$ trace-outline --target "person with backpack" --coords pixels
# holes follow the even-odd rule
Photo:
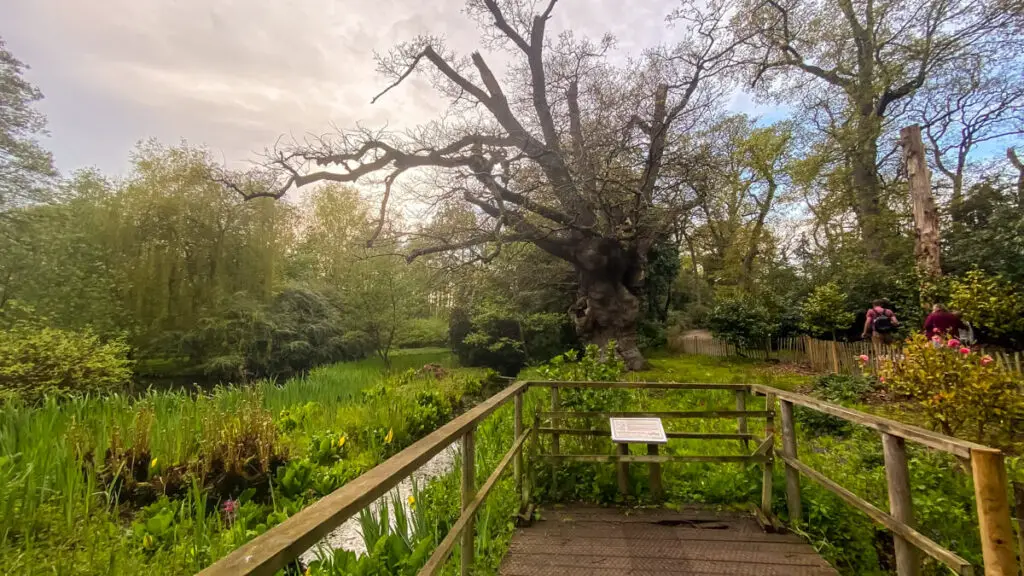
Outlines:
[[[862,337],[866,339],[870,337],[874,345],[889,344],[892,339],[892,335],[900,325],[893,311],[885,307],[885,301],[880,299],[872,301],[872,307],[867,310],[865,323]]]

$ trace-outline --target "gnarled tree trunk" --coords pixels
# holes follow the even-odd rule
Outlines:
[[[574,320],[577,332],[586,343],[597,345],[603,349],[613,339],[616,343],[616,350],[630,370],[646,369],[647,363],[638,347],[637,324],[640,313],[639,287],[643,279],[643,268],[646,258],[635,247],[627,248],[617,241],[604,238],[582,241],[575,252],[575,263],[580,278],[579,297],[569,311]]]

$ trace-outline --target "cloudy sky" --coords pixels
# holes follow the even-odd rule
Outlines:
[[[463,0],[0,0],[0,34],[16,56],[31,66],[28,76],[47,96],[40,107],[48,117],[51,135],[48,144],[63,172],[91,164],[113,174],[125,171],[134,142],[151,136],[170,143],[182,139],[207,145],[231,164],[252,158],[283,133],[323,132],[335,125],[403,126],[436,115],[441,105],[423,84],[407,84],[372,106],[369,99],[386,83],[376,74],[372,54],[422,33],[444,34],[454,48],[468,52],[477,46],[476,24],[463,13]],[[620,51],[631,53],[672,38],[663,18],[675,5],[675,0],[561,0],[550,28],[551,34],[567,28],[596,38],[608,30],[618,37]]]

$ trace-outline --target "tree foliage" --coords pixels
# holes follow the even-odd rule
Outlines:
[[[51,154],[40,145],[39,138],[45,134],[46,119],[34,106],[43,96],[39,89],[23,78],[26,66],[6,49],[4,41],[0,37],[0,218],[6,219],[12,217],[12,210],[50,198],[56,173]],[[9,236],[5,241],[13,241]]]
[[[708,327],[716,338],[720,338],[735,346],[741,353],[745,349],[756,349],[763,348],[771,335],[778,334],[779,323],[763,304],[748,296],[739,296],[720,300],[711,311],[708,320]]]
[[[965,319],[969,321],[986,335],[1000,341],[1018,346],[1024,343],[1024,295],[1016,285],[997,275],[988,275],[978,270],[971,270],[963,278],[953,278],[950,288],[950,304],[953,308],[962,312]]]
[[[123,340],[103,340],[91,330],[72,331],[46,327],[34,322],[20,321],[0,332],[0,401],[15,398],[33,402],[47,396],[63,396],[73,394],[121,392],[131,380],[132,366],[128,356],[129,348]]]
[[[800,328],[813,335],[830,335],[834,340],[837,334],[846,331],[853,325],[855,318],[854,313],[850,312],[846,296],[834,281],[817,287],[806,299],[801,308]]]
[[[237,380],[302,373],[317,365],[377,353],[386,357],[412,318],[428,318],[429,278],[419,269],[387,255],[384,241],[375,252],[366,250],[366,241],[373,229],[367,203],[353,190],[332,186],[319,190],[298,207],[265,199],[247,201],[214,181],[215,165],[207,151],[183,144],[174,148],[146,141],[133,154],[133,170],[124,180],[112,181],[93,171],[78,172],[63,186],[61,202],[28,205],[17,210],[18,218],[0,222],[0,228],[18,234],[19,245],[0,251],[0,317],[15,315],[17,300],[47,313],[47,323],[58,330],[92,331],[103,339],[126,340],[141,374],[159,376],[192,373],[210,379]]]

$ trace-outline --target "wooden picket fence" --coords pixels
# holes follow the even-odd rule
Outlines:
[[[757,348],[741,349],[720,339],[703,336],[687,336],[670,339],[669,346],[674,352],[722,357],[737,356],[760,360],[775,360],[808,364],[814,371],[834,373],[858,374],[862,372],[858,357],[864,354],[871,359],[867,366],[872,373],[876,372],[883,359],[899,359],[902,354],[900,344],[874,346],[870,341],[847,342],[820,340],[805,336],[797,337],[775,338],[765,342],[764,346]],[[989,354],[1005,369],[1023,375],[1021,352],[1010,352],[990,350]]]

